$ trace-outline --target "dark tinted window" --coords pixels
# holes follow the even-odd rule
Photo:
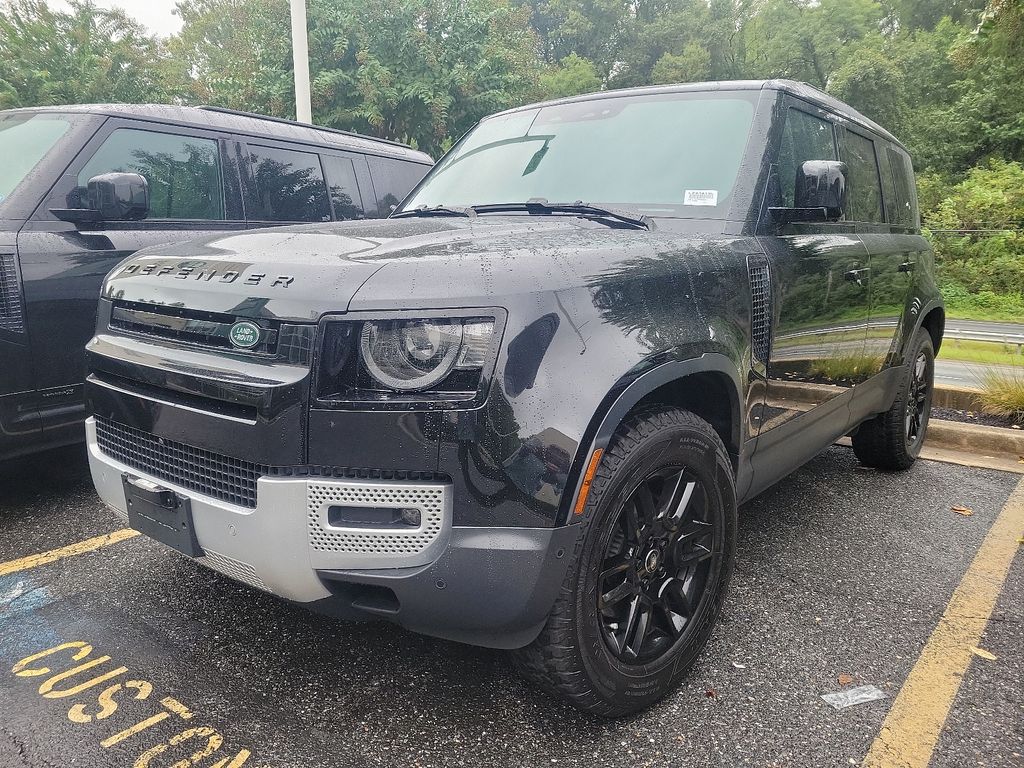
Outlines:
[[[77,195],[82,199],[90,177],[113,172],[138,173],[146,178],[149,188],[151,219],[190,219],[222,220],[224,216],[224,201],[218,145],[216,140],[130,129],[118,129],[107,138],[79,174]]]
[[[832,123],[795,109],[789,109],[785,124],[779,158],[779,173],[784,207],[795,207],[795,187],[797,172],[803,162],[811,160],[837,160]]]
[[[360,193],[352,160],[342,157],[326,156],[322,158],[335,218],[341,220],[361,219],[365,217]]]
[[[326,186],[318,154],[250,145],[250,159],[255,183],[258,207],[248,218],[269,221],[303,221],[312,222],[329,221],[331,217]]]
[[[904,226],[918,227],[917,213],[916,190],[914,184],[914,177],[909,157],[889,147],[888,154],[893,176],[895,192],[895,218],[894,223]]]
[[[881,188],[878,167],[876,160],[873,141],[850,131],[846,131],[845,135],[843,159],[848,168],[849,204],[850,210],[846,218],[854,221],[879,222],[883,221]]]
[[[398,205],[429,170],[429,166],[386,158],[367,156],[376,196],[376,216],[386,217],[391,214],[392,206]]]

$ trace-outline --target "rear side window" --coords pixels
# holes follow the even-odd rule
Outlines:
[[[148,183],[150,200],[150,219],[224,220],[224,199],[218,143],[211,139],[132,129],[116,129],[104,142],[79,173],[77,181],[79,195],[82,199],[89,180],[95,176],[112,172],[137,173],[145,177]]]
[[[876,159],[873,141],[849,130],[845,132],[843,159],[848,168],[849,200],[850,211],[846,218],[854,221],[875,222],[883,222],[881,186],[878,164]]]
[[[385,217],[390,215],[392,208],[400,203],[423,177],[429,169],[429,166],[386,158],[367,156],[376,196],[376,216]]]
[[[340,220],[349,220],[366,218],[352,160],[348,158],[326,155],[322,158],[335,219]]]
[[[803,162],[811,160],[837,160],[833,128],[831,123],[796,109],[790,107],[785,124],[779,158],[779,170],[783,202],[783,207],[795,207],[795,187],[797,173]]]
[[[887,151],[893,177],[895,196],[895,221],[891,222],[903,226],[918,227],[918,219],[916,193],[913,171],[909,157],[889,147]]]
[[[291,222],[314,222],[329,221],[331,217],[327,188],[318,155],[313,153],[249,145],[250,159],[257,197],[257,208],[247,217],[251,220]]]

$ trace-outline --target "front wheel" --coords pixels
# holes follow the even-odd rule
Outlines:
[[[929,421],[934,380],[934,347],[929,333],[923,328],[918,330],[908,349],[905,372],[893,403],[889,410],[862,424],[852,439],[855,454],[863,465],[893,471],[906,470],[915,462],[923,447]]]
[[[613,436],[593,482],[573,561],[545,628],[534,643],[514,654],[519,671],[541,688],[565,698],[578,709],[605,716],[622,716],[648,707],[675,687],[703,649],[721,609],[735,556],[736,506],[732,466],[722,442],[709,424],[691,413],[659,406],[630,416]]]

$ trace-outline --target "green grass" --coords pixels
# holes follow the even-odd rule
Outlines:
[[[939,355],[940,359],[979,363],[984,364],[1017,365],[1024,367],[1024,355],[1018,353],[1016,345],[997,342],[951,339],[944,339]]]
[[[984,412],[1007,417],[1019,424],[1024,424],[1024,367],[1009,373],[997,371],[987,371],[982,376],[982,390],[979,396]]]
[[[851,353],[816,359],[809,365],[808,372],[813,376],[819,376],[831,381],[854,381],[865,378],[880,370],[882,359],[876,356],[858,353]]]

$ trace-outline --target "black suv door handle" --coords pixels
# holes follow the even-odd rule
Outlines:
[[[861,284],[863,278],[867,277],[870,273],[870,268],[861,268],[850,270],[844,273],[844,278],[849,281]]]

